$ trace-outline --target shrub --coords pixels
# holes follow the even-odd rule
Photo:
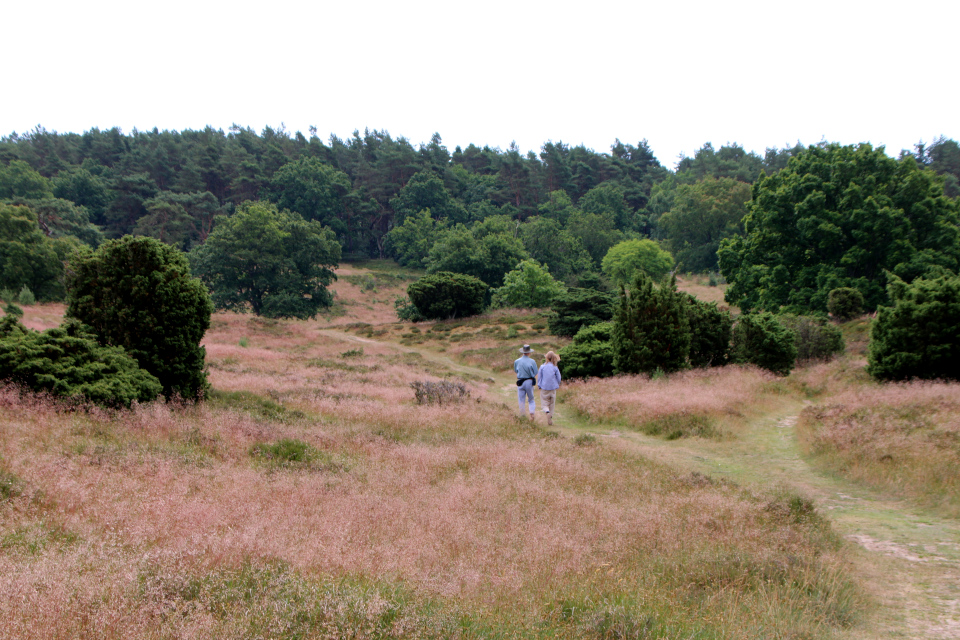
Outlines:
[[[8,303],[13,301],[17,298],[16,293],[12,290],[8,288],[0,289],[0,302]]]
[[[485,300],[488,289],[487,285],[477,278],[463,274],[442,271],[424,277],[407,287],[409,298],[418,311],[427,319],[442,319],[481,314],[485,306]]]
[[[605,377],[614,374],[614,356],[612,340],[613,328],[613,322],[603,322],[581,328],[577,333],[572,344],[560,349],[559,353],[561,360],[562,376],[570,379],[592,377]]]
[[[22,318],[24,314],[23,309],[15,303],[11,301],[4,307],[4,311],[6,315],[11,317],[18,318]]]
[[[794,332],[797,349],[796,362],[827,361],[845,350],[845,344],[841,330],[836,326],[828,322],[823,318],[785,314],[778,317],[782,325]]]
[[[549,331],[554,335],[572,337],[583,327],[611,320],[615,304],[615,297],[610,294],[593,289],[569,288],[566,293],[559,296],[553,301],[553,313],[548,320]]]
[[[394,303],[395,309],[398,319],[414,322],[419,322],[426,319],[413,304],[408,296],[397,296]]]
[[[892,275],[892,281],[887,290],[894,303],[892,307],[881,307],[871,329],[871,340],[868,353],[868,372],[877,379],[902,380],[911,378],[960,380],[960,276],[948,276],[932,279],[918,279],[909,285]]]
[[[0,321],[0,379],[8,380],[37,392],[48,392],[61,397],[113,407],[129,407],[133,401],[145,402],[156,398],[162,391],[160,381],[137,365],[137,361],[119,347],[103,347],[98,344],[95,336],[77,321],[67,321],[63,326],[41,332],[32,331],[22,326],[15,318],[9,316]]]
[[[677,371],[686,367],[691,343],[690,328],[686,310],[686,295],[677,291],[675,278],[663,286],[655,287],[651,279],[639,272],[630,291],[621,289],[621,302],[614,315],[614,328],[612,340],[614,352],[614,368],[619,373],[649,373],[659,369],[666,373]]]
[[[36,299],[32,291],[25,285],[21,289],[17,297],[17,299],[20,305],[28,306],[36,303]]]
[[[716,303],[706,303],[686,294],[686,311],[690,329],[689,363],[693,367],[723,366],[728,362],[732,327],[733,322],[729,312],[720,310]]]
[[[851,320],[863,314],[864,302],[864,296],[860,291],[854,288],[846,287],[842,287],[831,290],[828,295],[827,309],[830,314],[838,320],[843,321]]]
[[[419,381],[410,384],[414,391],[417,404],[436,404],[440,405],[454,403],[462,403],[471,395],[463,383],[444,380],[439,382]]]
[[[742,315],[733,329],[733,337],[731,351],[731,361],[738,363],[750,363],[780,375],[788,375],[794,366],[797,354],[797,348],[795,334],[778,321],[777,317],[767,312]]]
[[[128,236],[102,244],[96,251],[77,260],[68,278],[68,306],[66,314],[92,327],[102,345],[123,347],[144,368],[159,379],[166,396],[177,394],[184,398],[198,398],[206,392],[205,349],[199,344],[209,326],[212,307],[206,288],[200,281],[192,277],[185,257],[180,251],[153,238]]]

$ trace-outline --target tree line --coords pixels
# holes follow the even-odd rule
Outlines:
[[[206,242],[219,215],[228,218],[244,201],[268,202],[332,229],[344,257],[393,257],[403,264],[475,275],[494,288],[520,260],[535,259],[566,285],[596,286],[608,250],[624,240],[653,239],[671,252],[680,270],[695,272],[715,271],[721,241],[744,234],[743,221],[752,197],[751,186],[761,175],[774,176],[805,148],[768,149],[762,157],[735,144],[714,148],[709,142],[671,171],[662,165],[644,140],[633,146],[617,140],[606,153],[550,141],[537,153],[469,145],[450,152],[436,133],[428,143],[416,145],[382,131],[358,131],[345,140],[332,136],[326,144],[316,136],[268,128],[259,133],[236,126],[228,130],[121,132],[118,128],[61,134],[41,129],[0,138],[0,201],[19,207],[18,218],[35,216],[41,238],[19,220],[28,254],[46,254],[46,263],[28,271],[47,274],[31,280],[4,274],[8,286],[36,288],[44,300],[63,294],[48,273],[58,271],[53,259],[80,245],[95,247],[106,238],[118,238],[128,234],[150,236],[188,252]],[[941,137],[902,155],[942,174],[947,196],[955,195],[960,174],[960,145]]]
[[[683,159],[674,173],[663,166],[644,140],[634,146],[616,141],[607,153],[557,142],[546,142],[538,153],[523,153],[514,145],[505,150],[473,145],[448,151],[437,134],[428,143],[417,145],[383,131],[358,131],[346,140],[332,136],[326,144],[317,137],[267,127],[259,134],[247,128],[134,132],[92,129],[81,134],[48,132],[40,127],[26,134],[12,134],[0,139],[0,198],[33,201],[41,223],[50,234],[71,234],[95,245],[99,229],[107,239],[131,234],[152,236],[187,251],[207,238],[217,215],[228,214],[245,200],[268,200],[333,229],[346,256],[388,257],[387,233],[409,216],[429,208],[434,219],[454,225],[475,223],[495,214],[522,221],[541,215],[541,207],[563,209],[567,201],[578,207],[583,197],[602,184],[606,188],[585,202],[585,212],[609,211],[615,229],[655,236],[657,218],[671,207],[675,187],[711,177],[751,184],[761,171],[776,172],[797,149],[769,149],[763,158],[732,144],[716,150],[708,143],[692,157]]]

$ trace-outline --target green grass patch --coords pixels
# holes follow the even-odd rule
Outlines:
[[[58,525],[50,525],[45,522],[41,521],[18,527],[0,536],[0,550],[13,553],[21,553],[29,555],[35,555],[51,547],[63,548],[73,544],[79,540],[79,536]]]
[[[0,469],[0,502],[10,500],[21,496],[24,490],[24,482],[16,475]]]
[[[573,443],[578,446],[593,446],[597,444],[597,438],[592,434],[579,434],[574,438]]]
[[[306,418],[305,414],[298,410],[288,408],[271,399],[246,391],[235,391],[229,392],[215,389],[211,389],[207,396],[207,400],[212,408],[223,408],[246,413],[261,421],[289,424],[298,422]]]
[[[637,427],[639,431],[651,436],[663,437],[668,440],[674,440],[687,437],[696,437],[716,439],[721,437],[720,431],[716,428],[712,419],[706,416],[694,414],[670,414],[643,423]]]
[[[348,470],[347,461],[345,457],[332,454],[320,450],[305,442],[294,439],[283,439],[273,443],[255,443],[249,450],[250,455],[259,463],[270,469],[292,469],[336,472]]]
[[[306,361],[306,365],[310,367],[332,369],[349,372],[362,373],[366,373],[372,371],[379,370],[380,367],[376,365],[371,366],[350,364],[340,361],[321,358],[314,358]]]
[[[321,579],[305,577],[279,562],[268,562],[263,567],[249,562],[235,568],[218,570],[204,575],[182,576],[167,573],[158,569],[140,574],[142,597],[156,599],[186,612],[199,611],[212,618],[216,627],[213,637],[269,638],[277,640],[298,640],[308,638],[442,638],[461,637],[461,619],[456,611],[445,609],[402,586],[375,584],[363,579]]]

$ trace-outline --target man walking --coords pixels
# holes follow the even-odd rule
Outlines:
[[[528,404],[530,421],[534,421],[536,408],[533,390],[535,379],[538,372],[538,368],[536,363],[529,355],[535,352],[529,345],[525,345],[520,349],[521,355],[514,363],[514,369],[517,375],[518,397],[520,415],[523,415],[525,408],[525,404]]]

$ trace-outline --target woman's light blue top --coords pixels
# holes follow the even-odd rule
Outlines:
[[[559,388],[561,380],[561,375],[558,368],[549,361],[540,366],[537,376],[537,386],[542,390],[555,390]]]

